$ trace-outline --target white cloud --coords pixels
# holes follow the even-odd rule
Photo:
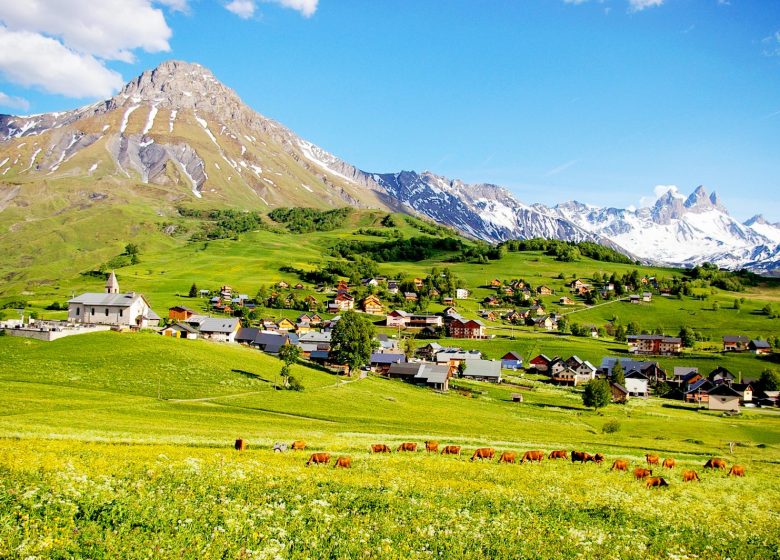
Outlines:
[[[58,41],[40,34],[27,31],[12,31],[0,26],[0,71],[9,80],[25,87],[38,86],[47,92],[79,98],[86,97],[109,96],[123,85],[123,79],[118,73],[108,69],[93,56],[74,52]]]
[[[150,0],[68,0],[53,1],[29,0],[22,2],[15,0],[0,0],[0,21],[10,30],[34,32],[60,39],[63,44],[72,50],[106,59],[130,62],[134,60],[133,49],[141,48],[148,52],[170,51],[168,40],[172,33],[166,22],[162,11],[151,6]]]
[[[664,0],[629,0],[629,10],[633,12],[641,11],[648,8],[653,7],[661,6],[664,2]]]
[[[266,3],[274,3],[298,11],[305,17],[311,17],[316,11],[319,0],[260,0]],[[254,16],[257,8],[257,4],[256,0],[231,0],[225,4],[225,8],[243,19],[248,19]]]
[[[177,12],[189,12],[188,0],[153,0],[158,4],[164,5],[172,11]]]
[[[773,34],[763,39],[761,42],[763,46],[763,54],[767,56],[780,56],[780,31],[778,31]]]
[[[226,9],[243,19],[249,19],[254,15],[256,8],[254,0],[233,0],[224,6]]]
[[[641,207],[650,207],[654,205],[656,201],[667,193],[671,191],[673,196],[677,198],[685,198],[679,191],[677,185],[658,185],[654,187],[654,196],[645,196],[640,198],[639,205]]]
[[[7,107],[14,109],[20,109],[25,111],[29,109],[30,105],[26,99],[18,97],[10,96],[0,91],[0,106]]]

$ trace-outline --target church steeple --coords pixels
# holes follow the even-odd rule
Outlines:
[[[105,288],[106,289],[106,293],[111,294],[119,294],[119,285],[114,271],[112,271],[108,277]]]

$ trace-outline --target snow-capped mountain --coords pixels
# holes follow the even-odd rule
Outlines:
[[[777,246],[780,229],[758,217],[742,224],[732,218],[715,193],[708,196],[704,188],[699,186],[686,198],[673,189],[661,196],[652,207],[635,210],[591,207],[574,201],[558,205],[550,209],[556,214],[574,223],[585,230],[606,237],[640,257],[674,265],[688,266],[707,261],[729,268],[748,267],[765,273],[778,268]]]
[[[634,210],[595,207],[574,201],[552,207],[524,203],[507,190],[493,184],[469,184],[427,172],[374,173],[362,171],[246,106],[234,91],[219,82],[209,70],[197,64],[168,61],[128,82],[115,97],[72,111],[25,116],[0,115],[0,223],[6,215],[9,244],[36,234],[42,220],[66,212],[126,203],[131,194],[135,203],[147,205],[158,216],[173,215],[178,204],[199,199],[210,207],[266,209],[281,206],[337,207],[346,205],[421,214],[479,239],[493,242],[519,238],[545,237],[572,241],[595,241],[617,249],[634,258],[675,265],[690,265],[708,260],[729,268],[746,267],[765,274],[780,272],[780,226],[757,216],[741,224],[732,218],[714,193],[709,197],[701,186],[687,198],[672,190],[664,194],[653,207]]]

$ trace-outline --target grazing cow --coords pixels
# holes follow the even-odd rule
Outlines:
[[[328,464],[330,460],[330,453],[313,453],[310,458],[306,463],[306,466],[313,464],[317,465],[322,464]]]
[[[663,477],[651,477],[647,478],[646,485],[647,488],[670,486]]]
[[[745,466],[737,465],[733,465],[729,471],[728,475],[733,476],[744,477],[745,472],[744,467]]]
[[[299,440],[297,440],[292,443],[291,448],[293,451],[298,450],[304,450],[306,446],[306,442]]]
[[[410,442],[406,442],[401,444],[400,444],[397,450],[399,452],[403,451],[404,452],[415,452],[417,448],[417,444],[415,443]]]
[[[372,444],[371,447],[371,452],[374,453],[391,453],[391,449],[385,444]]]
[[[675,467],[676,463],[674,459],[672,458],[665,458],[662,464],[662,467],[672,469]]]
[[[721,458],[717,458],[713,457],[705,462],[704,468],[726,470],[726,461]]]
[[[243,451],[247,449],[247,444],[245,440],[241,439],[236,439],[234,445],[235,450],[239,451]]]
[[[554,450],[553,452],[552,450],[548,456],[548,459],[568,459],[569,457],[567,451],[563,450]]]
[[[628,467],[628,461],[622,459],[614,460],[611,470],[627,471]]]
[[[541,463],[545,455],[543,451],[536,450],[530,451],[525,452],[521,460],[521,463],[525,463],[527,461],[531,462],[535,461]]]
[[[573,463],[576,462],[584,463],[593,460],[593,457],[589,453],[585,452],[575,451],[573,450],[571,453],[571,460]]]
[[[352,468],[351,458],[348,456],[341,456],[337,458],[334,468]]]
[[[444,447],[441,453],[443,455],[458,455],[458,457],[461,453],[461,446],[449,445]]]
[[[653,454],[646,454],[646,461],[649,467],[650,466],[655,465],[659,465],[660,459],[661,458],[657,455]]]
[[[436,441],[426,441],[425,444],[426,452],[431,453],[431,452],[436,453],[438,453],[438,449],[439,443]]]
[[[683,482],[697,481],[701,481],[697,472],[693,470],[685,470],[682,472]]]
[[[605,460],[605,456],[604,455],[600,453],[596,453],[592,458],[591,460],[596,463],[600,464]]]
[[[495,452],[493,448],[477,448],[472,456],[471,461],[478,459],[482,460],[484,459],[491,460],[494,458]]]
[[[634,475],[636,480],[641,480],[646,478],[652,475],[652,470],[640,467],[634,468]]]
[[[506,451],[501,454],[501,455],[499,459],[499,463],[512,463],[512,464],[516,463],[516,453],[514,452]]]

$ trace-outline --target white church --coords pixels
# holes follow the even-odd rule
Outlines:
[[[85,293],[68,301],[68,321],[73,323],[106,325],[135,328],[144,328],[158,326],[160,318],[151,308],[148,302],[143,295],[134,292],[124,293],[119,293],[119,285],[113,270],[106,281],[105,293]]]

